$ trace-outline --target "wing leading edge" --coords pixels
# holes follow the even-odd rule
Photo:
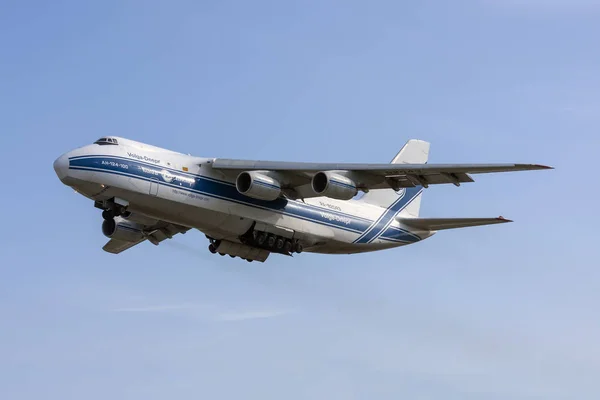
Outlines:
[[[260,161],[225,159],[215,159],[212,164],[213,168],[225,170],[242,170],[246,171],[253,170],[286,171],[299,173],[340,170],[349,171],[374,173],[382,175],[396,175],[420,173],[438,173],[442,172],[453,173],[470,173],[474,174],[481,173],[503,172],[548,169],[552,169],[552,167],[536,164],[388,164],[336,163],[317,163],[270,161]]]

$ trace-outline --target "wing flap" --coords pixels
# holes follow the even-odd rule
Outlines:
[[[495,224],[513,222],[500,216],[496,218],[397,218],[398,222],[417,229],[429,231],[436,231],[440,230],[461,228],[478,226]]]
[[[462,183],[475,182],[467,173],[429,173],[427,174],[410,174],[398,176],[390,176],[385,178],[398,181],[398,187],[411,187],[419,185],[427,186],[433,184],[453,184],[457,185]]]

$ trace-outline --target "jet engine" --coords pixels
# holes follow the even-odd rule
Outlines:
[[[102,231],[105,236],[111,239],[119,240],[129,242],[135,242],[144,238],[142,231],[144,227],[141,225],[127,220],[121,217],[116,217],[113,219],[107,219],[102,222]]]
[[[311,184],[314,192],[320,195],[341,200],[348,200],[353,198],[358,192],[358,190],[354,181],[347,177],[330,171],[323,172],[318,172],[313,176]]]
[[[258,171],[252,171],[248,172],[243,172],[239,174],[236,180],[236,187],[238,192],[252,198],[263,200],[269,200],[269,201],[277,199],[281,193],[281,185],[277,180],[265,174]]]

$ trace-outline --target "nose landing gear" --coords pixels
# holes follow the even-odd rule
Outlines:
[[[217,251],[216,246],[212,243],[210,243],[208,247],[208,250],[213,254],[215,254]]]
[[[108,200],[100,201],[96,201],[94,205],[98,208],[102,209],[102,218],[105,220],[110,220],[127,213],[127,205],[123,205],[118,203],[128,203],[122,200],[116,201],[114,199],[110,199]]]

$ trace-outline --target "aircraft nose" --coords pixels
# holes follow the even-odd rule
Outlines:
[[[68,169],[69,165],[67,153],[60,156],[60,157],[55,160],[53,166],[56,173],[60,180],[62,181],[67,177],[68,173]]]

